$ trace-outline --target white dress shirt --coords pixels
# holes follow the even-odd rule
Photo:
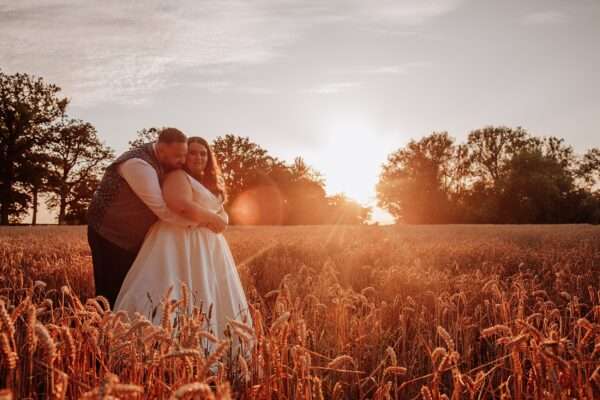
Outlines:
[[[196,227],[198,224],[179,215],[173,212],[168,208],[162,195],[162,191],[158,177],[156,172],[152,166],[144,160],[137,158],[131,158],[121,163],[118,167],[118,172],[125,180],[134,192],[150,209],[159,219],[177,225],[185,227]],[[156,155],[156,145],[152,144]]]

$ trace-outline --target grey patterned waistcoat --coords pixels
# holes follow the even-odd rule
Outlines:
[[[100,235],[109,241],[126,250],[137,253],[150,226],[159,219],[142,201],[133,191],[117,170],[117,166],[121,163],[132,158],[139,158],[149,163],[155,170],[161,183],[164,176],[164,171],[156,157],[151,142],[139,147],[125,152],[108,166],[100,183],[94,194],[88,210],[88,224]]]

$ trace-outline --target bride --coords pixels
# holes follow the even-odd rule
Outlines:
[[[208,328],[220,341],[225,338],[224,331],[229,318],[243,323],[252,328],[253,323],[245,295],[232,254],[224,236],[205,227],[185,228],[159,220],[148,231],[138,255],[127,274],[115,302],[114,311],[125,310],[131,317],[136,311],[145,316],[154,324],[160,324],[162,313],[158,306],[169,289],[171,298],[178,300],[184,296],[180,283],[185,283],[191,293],[188,303],[199,307],[202,301],[204,313],[212,306]],[[196,203],[219,216],[224,224],[228,224],[228,216],[223,207],[226,196],[220,173],[220,169],[208,143],[201,137],[189,137],[188,142],[188,153],[184,168],[168,173],[163,185],[163,195],[168,207],[186,216]],[[232,340],[233,354],[237,354],[238,340]],[[209,353],[215,345],[209,342]]]

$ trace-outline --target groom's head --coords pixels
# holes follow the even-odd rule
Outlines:
[[[160,131],[157,142],[157,153],[158,159],[162,166],[167,170],[177,169],[182,168],[186,160],[187,150],[187,137],[178,129],[168,127],[170,128],[164,128]]]

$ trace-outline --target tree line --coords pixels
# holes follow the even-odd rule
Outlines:
[[[96,129],[88,122],[67,115],[68,98],[60,96],[60,87],[45,82],[42,78],[23,73],[7,74],[0,70],[0,225],[20,223],[28,213],[32,212],[32,224],[36,224],[40,197],[44,196],[47,207],[56,211],[58,224],[86,224],[86,210],[105,168],[115,157],[115,152],[99,139]],[[273,224],[327,224],[331,223],[364,224],[370,219],[371,208],[363,206],[341,194],[326,196],[324,177],[298,157],[290,164],[271,155],[263,148],[246,137],[229,134],[216,138],[211,144],[223,171],[229,199],[226,208],[231,214],[233,223]],[[129,144],[133,147],[154,140],[159,128],[146,128],[137,132],[137,136]]]
[[[600,149],[594,148],[579,156],[562,138],[534,136],[521,127],[487,126],[469,133],[464,143],[459,143],[446,132],[435,132],[391,153],[382,167],[376,189],[378,205],[389,212],[400,223],[428,224],[449,223],[600,223]],[[0,70],[0,224],[19,223],[31,211],[33,225],[37,222],[40,198],[56,213],[58,224],[85,224],[87,207],[105,168],[115,156],[115,151],[101,141],[93,125],[67,115],[68,99],[60,95],[60,88],[37,77],[22,73],[7,74]],[[229,197],[226,207],[234,224],[365,224],[373,211],[340,194],[327,196],[324,176],[297,156],[291,164],[279,159],[247,137],[229,134],[215,138],[211,146],[221,166]],[[155,139],[159,128],[142,128],[128,145],[134,147]]]
[[[379,206],[387,210],[400,222],[419,224],[458,223],[488,223],[492,224],[511,223],[600,223],[600,191],[598,187],[600,176],[600,149],[594,147],[581,155],[575,154],[574,149],[561,138],[536,136],[521,127],[487,126],[470,132],[464,143],[459,143],[446,132],[435,132],[419,140],[412,140],[404,147],[390,154],[382,169],[376,189]]]

